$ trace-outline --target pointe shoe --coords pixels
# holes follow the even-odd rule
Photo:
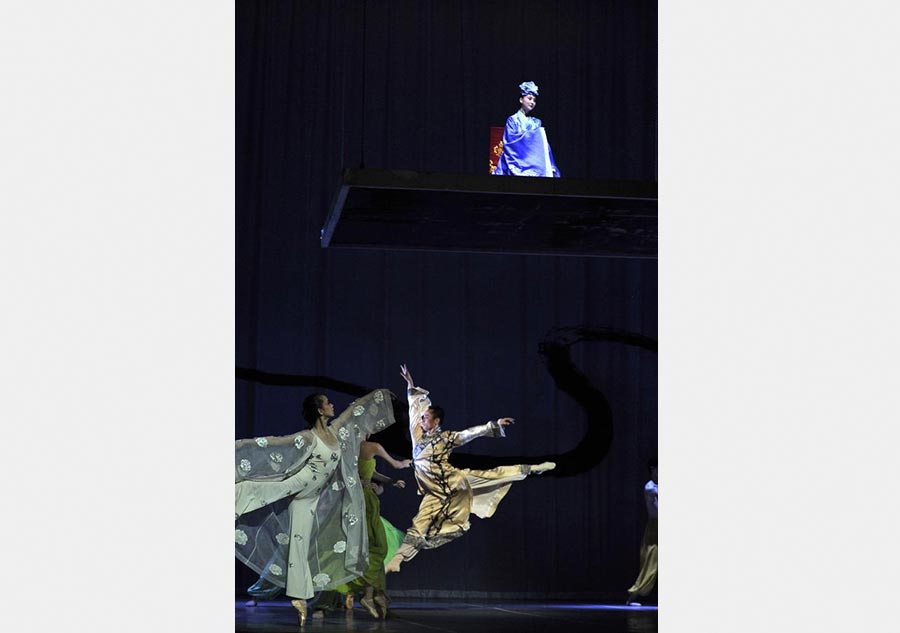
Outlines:
[[[375,607],[375,604],[372,598],[363,597],[359,600],[360,604],[364,607],[373,618],[377,619],[381,619],[380,615]]]
[[[375,595],[373,599],[380,615],[381,619],[385,619],[387,612],[387,600],[384,594],[379,592]]]
[[[279,596],[283,591],[283,589],[261,576],[252,586],[247,589],[248,595],[255,600],[273,600]]]
[[[538,474],[554,469],[556,465],[554,462],[543,462],[543,463],[531,466],[530,473],[533,474]]]
[[[306,601],[301,599],[291,600],[292,606],[297,610],[300,625],[302,628],[305,624],[307,617],[307,612]]]
[[[345,609],[350,610],[352,610],[354,605],[354,597],[353,593],[348,593],[345,599]]]
[[[402,556],[395,555],[388,563],[385,567],[385,572],[387,573],[400,571],[400,565],[402,561]]]

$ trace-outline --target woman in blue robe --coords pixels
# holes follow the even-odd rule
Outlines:
[[[493,175],[533,176],[544,177],[560,177],[560,173],[555,163],[545,131],[539,119],[530,115],[536,106],[538,86],[529,81],[519,85],[521,96],[519,100],[521,108],[507,119],[503,137],[503,150]]]

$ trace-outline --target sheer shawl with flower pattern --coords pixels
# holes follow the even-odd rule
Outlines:
[[[320,591],[342,584],[364,573],[369,562],[364,500],[357,472],[359,445],[366,435],[377,433],[395,422],[389,389],[378,389],[356,400],[332,422],[331,427],[340,444],[340,461],[318,501],[310,544],[308,561],[315,591]],[[269,499],[267,505],[235,518],[235,543],[236,557],[267,580],[281,587],[285,586],[290,523],[288,509],[292,496]],[[298,472],[308,461],[315,440],[311,431],[307,430],[285,436],[263,437],[236,442],[235,481],[281,481]]]

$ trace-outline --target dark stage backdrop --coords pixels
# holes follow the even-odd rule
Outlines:
[[[655,260],[321,250],[318,238],[343,166],[486,174],[490,126],[501,126],[518,106],[517,84],[530,79],[540,86],[538,110],[564,177],[656,180],[656,3],[638,0],[545,2],[387,1],[258,2],[238,0],[236,12],[236,437],[289,433],[300,429],[299,402],[314,389],[296,385],[306,376],[322,376],[368,388],[386,386],[402,397],[405,385],[398,373],[401,361],[447,412],[445,427],[456,429],[505,415],[517,418],[506,439],[480,439],[456,452],[455,463],[480,466],[558,458],[560,471],[516,483],[491,520],[473,518],[470,534],[440,549],[424,552],[388,580],[390,590],[409,593],[598,596],[625,591],[638,571],[638,546],[645,518],[641,493],[646,461],[657,449],[657,269]],[[407,490],[389,489],[382,498],[383,515],[403,530],[419,504],[411,471],[406,470]],[[382,442],[399,457],[410,455],[403,421],[383,434]],[[555,329],[584,325],[592,340],[578,341]],[[235,584],[239,593],[256,578],[238,563]],[[561,390],[548,370],[554,367],[583,403]],[[325,390],[341,409],[354,397],[333,388]],[[645,338],[621,341],[623,331]]]

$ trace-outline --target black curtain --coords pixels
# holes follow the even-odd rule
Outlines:
[[[490,126],[501,126],[518,106],[517,84],[530,79],[541,87],[536,114],[543,120],[559,167],[565,177],[656,180],[656,3],[639,1],[372,1],[273,2],[238,0],[236,24],[236,437],[287,433],[302,427],[297,410],[315,375],[370,388],[385,386],[404,396],[398,365],[404,361],[447,413],[446,427],[455,429],[504,415],[518,419],[505,440],[479,440],[459,451],[456,462],[487,465],[562,456],[559,472],[516,483],[492,520],[472,519],[471,534],[438,550],[424,552],[387,581],[394,592],[476,595],[480,592],[546,596],[597,595],[623,591],[634,579],[644,514],[641,492],[647,458],[656,454],[656,383],[657,269],[655,260],[379,252],[320,249],[319,235],[343,166],[486,174]],[[403,530],[419,504],[410,470],[402,471],[411,487],[382,496],[383,515]],[[571,366],[597,394],[574,398],[551,376],[553,349],[567,351]],[[383,443],[398,455],[409,455],[402,422],[384,433]],[[594,452],[572,451],[591,429],[611,430]],[[340,407],[353,399],[349,389],[324,389]],[[239,591],[255,579],[239,565],[235,585]],[[557,329],[582,325],[581,337]]]

